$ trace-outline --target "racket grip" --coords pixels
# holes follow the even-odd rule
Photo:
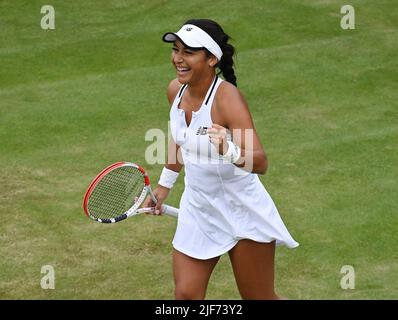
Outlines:
[[[162,213],[170,216],[177,217],[178,217],[179,210],[177,208],[170,206],[166,205],[162,205]]]

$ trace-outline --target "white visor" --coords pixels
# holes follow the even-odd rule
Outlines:
[[[176,33],[169,32],[164,35],[162,39],[166,42],[173,42],[178,39],[182,41],[184,45],[193,48],[205,48],[215,56],[220,61],[223,54],[221,49],[211,36],[197,26],[190,24],[186,24]]]

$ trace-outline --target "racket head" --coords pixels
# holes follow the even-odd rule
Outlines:
[[[85,194],[83,204],[83,208],[87,217],[102,223],[114,223],[125,219],[130,216],[141,213],[138,209],[146,198],[150,184],[149,177],[143,168],[136,164],[128,162],[117,162],[107,167],[96,176],[90,184]]]

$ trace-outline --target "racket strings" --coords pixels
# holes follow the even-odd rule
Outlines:
[[[132,207],[141,205],[136,199],[141,199],[145,186],[143,173],[136,168],[131,166],[122,166],[124,167],[119,167],[106,174],[96,185],[90,196],[87,207],[90,214],[96,218],[103,219],[108,219],[115,218],[122,215]]]

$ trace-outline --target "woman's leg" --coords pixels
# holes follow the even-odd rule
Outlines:
[[[199,300],[205,298],[208,282],[212,272],[220,257],[211,258],[213,259],[204,260],[196,259],[188,256],[174,249],[173,250],[173,267],[175,286],[175,299],[180,300]]]
[[[236,281],[242,299],[253,299],[257,300],[270,299],[281,299],[274,293],[274,267],[275,245],[275,241],[268,243],[261,243],[246,239],[242,239],[229,252],[230,258]]]

